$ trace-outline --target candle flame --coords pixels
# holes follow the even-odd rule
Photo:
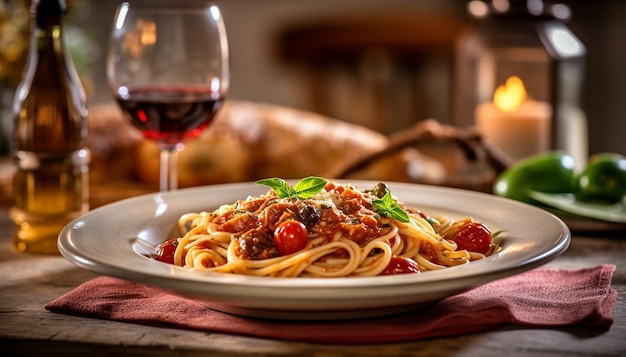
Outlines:
[[[522,80],[516,76],[510,76],[507,80],[504,85],[499,86],[494,93],[494,105],[500,110],[507,112],[511,112],[517,110],[523,101],[526,99],[527,93]]]

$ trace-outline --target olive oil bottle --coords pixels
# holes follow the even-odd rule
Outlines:
[[[88,210],[88,168],[90,153],[86,147],[87,125],[87,110],[85,94],[65,44],[63,29],[63,19],[67,10],[65,0],[33,0],[31,11],[32,29],[29,52],[23,79],[16,91],[13,107],[13,154],[15,166],[14,185],[14,204],[8,213],[17,226],[14,241],[15,246],[19,251],[52,254],[58,253],[57,237],[65,225]]]

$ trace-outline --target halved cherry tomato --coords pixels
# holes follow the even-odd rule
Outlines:
[[[174,256],[178,242],[177,243],[177,239],[173,239],[165,242],[160,245],[159,246],[155,259],[165,263],[174,264]]]
[[[408,274],[406,273],[418,273],[420,272],[418,264],[412,259],[399,256],[393,256],[387,266],[380,274],[381,275]]]
[[[308,243],[308,233],[304,224],[298,221],[292,220],[288,220],[281,223],[274,232],[274,244],[281,255],[288,255],[304,249]]]
[[[492,240],[492,235],[489,229],[484,224],[476,222],[472,222],[465,225],[456,233],[452,240],[456,242],[459,249],[462,249],[474,252],[485,253],[489,250]]]

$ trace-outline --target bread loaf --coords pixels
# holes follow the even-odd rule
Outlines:
[[[494,178],[508,164],[496,151],[483,144],[478,133],[441,124],[433,120],[427,120],[388,137],[368,129],[310,112],[274,105],[242,101],[228,100],[210,127],[205,130],[200,137],[188,141],[179,155],[179,187],[185,187],[234,182],[253,181],[271,176],[295,180],[312,174],[333,179],[362,179],[422,183],[488,190]],[[123,114],[114,102],[90,107],[89,117],[90,127],[88,145],[92,153],[90,168],[91,206],[95,207],[120,199],[158,190],[160,156],[157,144],[146,139],[124,119]],[[2,203],[7,204],[11,201],[11,171],[5,161],[0,181]]]
[[[310,175],[324,175],[345,163],[384,149],[388,144],[388,139],[383,135],[359,126],[335,120],[314,113],[273,105],[239,101],[227,101],[214,122],[199,138],[188,141],[179,156],[179,187],[185,187],[228,182],[252,181],[267,177],[300,178]],[[137,175],[143,181],[156,188],[158,182],[159,154],[156,144],[145,141],[140,144],[137,167]]]

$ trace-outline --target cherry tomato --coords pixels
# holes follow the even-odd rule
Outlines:
[[[386,268],[379,275],[390,275],[399,274],[416,273],[420,272],[419,268],[417,264],[414,260],[407,258],[399,256],[393,256],[390,261]]]
[[[160,245],[157,254],[155,258],[157,260],[165,263],[174,264],[174,256],[176,249],[178,243],[176,239],[172,239],[165,242]]]
[[[459,249],[462,249],[474,252],[485,253],[489,250],[492,240],[492,235],[489,229],[482,223],[473,222],[465,225],[458,231],[452,239],[457,243]]]
[[[304,224],[298,221],[292,220],[288,220],[281,223],[274,232],[274,244],[281,255],[288,255],[304,249],[308,243],[308,233]]]

